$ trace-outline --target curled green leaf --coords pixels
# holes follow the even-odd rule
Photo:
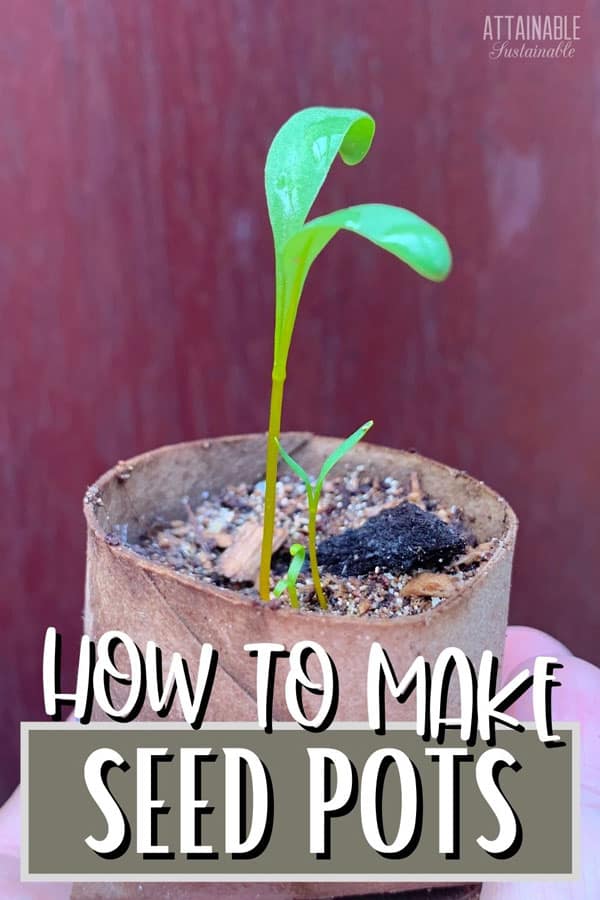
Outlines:
[[[265,186],[268,209],[274,238],[276,258],[288,238],[302,226],[338,153],[346,164],[354,165],[360,162],[369,151],[375,130],[375,123],[371,116],[360,110],[339,108],[311,107],[300,111],[286,121],[277,133],[268,152],[265,168]]]
[[[273,592],[277,598],[287,589],[289,596],[291,606],[295,608],[299,608],[299,603],[296,586],[297,579],[303,567],[305,559],[305,549],[301,544],[295,543],[290,548],[290,553],[291,559],[286,576],[278,581]]]

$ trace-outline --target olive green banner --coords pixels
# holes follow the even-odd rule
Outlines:
[[[448,728],[443,744],[423,741],[410,726],[390,726],[383,737],[360,725],[337,725],[318,735],[293,726],[278,726],[268,735],[254,725],[204,725],[200,731],[167,723],[131,726],[23,723],[22,730],[23,839],[22,876],[25,880],[298,881],[506,880],[530,877],[572,877],[576,871],[577,805],[577,731],[572,725],[554,726],[561,745],[544,746],[535,731],[498,730],[494,747],[479,742],[470,748],[460,741],[457,731]]]

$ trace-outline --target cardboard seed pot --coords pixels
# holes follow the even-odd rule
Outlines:
[[[248,642],[278,642],[288,647],[301,640],[317,641],[332,657],[340,679],[336,721],[367,721],[366,682],[369,648],[375,640],[384,646],[399,678],[419,654],[432,662],[448,646],[461,647],[477,668],[482,651],[489,648],[501,661],[507,621],[512,562],[517,526],[515,514],[504,500],[484,484],[460,472],[416,454],[360,443],[336,467],[336,474],[360,464],[376,475],[406,481],[412,471],[418,474],[423,491],[447,507],[455,504],[464,511],[467,524],[480,543],[496,538],[496,551],[451,597],[423,614],[390,619],[332,615],[268,607],[230,590],[202,583],[148,560],[110,540],[114,528],[127,526],[127,541],[134,542],[158,517],[185,518],[184,497],[194,506],[203,491],[215,491],[240,482],[252,484],[264,477],[265,435],[243,435],[169,446],[147,453],[109,470],[86,494],[87,560],[85,631],[94,641],[108,630],[125,631],[143,651],[148,640],[158,643],[166,662],[176,650],[188,660],[193,674],[202,642],[210,642],[219,652],[217,672],[205,717],[206,721],[256,721],[255,661],[242,649]],[[252,897],[325,897],[408,889],[411,885],[291,884],[254,884]],[[303,433],[287,433],[281,441],[307,471],[315,472],[340,441]],[[241,896],[242,885],[145,885],[144,897]],[[138,897],[136,884],[76,886],[73,896]],[[284,698],[285,664],[277,666],[273,707],[273,720],[290,720]],[[415,705],[413,696],[403,703],[388,699],[386,713],[388,721],[414,721]],[[144,704],[138,719],[156,721],[156,715]],[[318,708],[319,698],[306,697],[307,714]],[[452,716],[457,698],[450,693],[447,713]],[[170,718],[184,718],[175,700]],[[116,706],[119,701],[119,685],[111,691]]]

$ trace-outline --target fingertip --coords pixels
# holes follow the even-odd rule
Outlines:
[[[527,626],[508,626],[502,670],[502,679],[503,683],[509,680],[510,676],[515,670],[524,668],[525,662],[537,656],[550,656],[564,658],[572,656],[571,651],[557,639],[538,629]]]

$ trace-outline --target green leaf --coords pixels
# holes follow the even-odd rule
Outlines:
[[[286,241],[302,227],[337,154],[349,165],[355,165],[365,157],[371,145],[375,129],[375,123],[371,116],[361,110],[340,108],[312,107],[300,111],[287,120],[277,133],[268,152],[265,168],[265,185],[268,209],[274,238],[276,256],[278,256]]]
[[[289,593],[291,606],[298,608],[299,604],[296,588],[297,579],[303,567],[305,559],[305,549],[301,544],[295,543],[290,548],[291,561],[285,578],[279,580],[275,587],[273,593],[278,598],[287,589]]]
[[[299,232],[288,241],[284,250],[284,261],[287,268],[293,270],[299,261],[305,261],[306,270],[329,241],[341,228],[356,233],[396,256],[421,275],[433,281],[442,281],[449,275],[452,262],[451,253],[445,237],[439,230],[411,211],[386,204],[365,204],[336,211],[309,221]]]
[[[320,493],[321,488],[327,475],[342,457],[354,447],[365,435],[373,425],[373,419],[364,424],[359,428],[336,448],[324,462],[315,485],[315,492]]]
[[[312,493],[312,479],[300,465],[286,451],[281,444],[278,438],[274,438],[280,454],[286,463],[305,484],[309,498]]]
[[[330,240],[342,229],[358,234],[400,259],[421,275],[433,281],[442,281],[449,273],[453,262],[447,241],[440,231],[420,217],[408,210],[384,204],[365,204],[336,211],[310,221],[286,242],[282,257],[282,279],[286,286],[293,285],[290,300],[283,311],[279,336],[283,352],[287,353],[293,332],[299,300],[305,280],[311,265]]]
[[[290,554],[292,558],[288,571],[288,580],[295,584],[304,564],[305,556],[305,550],[304,546],[298,543],[294,543],[290,548]]]

